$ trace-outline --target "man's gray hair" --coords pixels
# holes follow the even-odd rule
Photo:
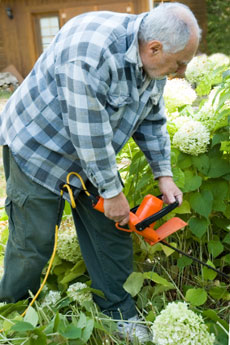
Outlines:
[[[163,46],[163,50],[166,52],[175,53],[184,49],[188,42],[190,38],[191,32],[194,28],[197,33],[199,40],[201,36],[201,30],[193,13],[187,6],[180,3],[162,3],[157,7],[150,11],[148,15],[144,18],[140,26],[139,33],[139,40],[146,42],[154,40],[160,41]]]

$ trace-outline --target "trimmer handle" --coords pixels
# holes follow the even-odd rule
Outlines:
[[[178,207],[179,203],[178,201],[174,202],[175,203],[170,204],[164,208],[150,216],[146,218],[140,222],[136,223],[135,221],[135,226],[138,231],[142,231],[150,225],[158,220],[170,212],[177,207]],[[104,199],[101,197],[97,198],[95,198],[95,202],[93,202],[93,207],[97,210],[101,212],[104,212]],[[130,216],[135,213],[136,210],[132,209],[132,212],[130,212]],[[158,196],[159,199],[161,199],[161,196]]]
[[[171,204],[170,204],[159,211],[155,213],[155,214],[148,217],[142,221],[138,223],[135,225],[137,230],[140,231],[142,231],[151,224],[155,222],[164,216],[169,213],[174,209],[179,206],[179,202],[177,201]]]

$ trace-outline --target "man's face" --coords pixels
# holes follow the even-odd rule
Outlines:
[[[176,53],[164,53],[162,45],[159,41],[153,41],[142,44],[140,43],[139,47],[140,51],[140,56],[143,64],[143,68],[146,73],[150,78],[155,79],[160,79],[166,76],[172,75],[179,77],[183,77],[188,63],[192,59],[196,52],[198,45],[198,41],[196,37],[192,37],[187,45],[183,50]]]

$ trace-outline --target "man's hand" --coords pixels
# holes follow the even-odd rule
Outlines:
[[[128,223],[130,210],[128,202],[122,191],[121,193],[116,196],[112,198],[106,199],[104,199],[104,215],[115,222],[119,222],[118,223],[123,226]]]
[[[183,194],[179,188],[177,187],[172,178],[173,177],[166,176],[162,176],[164,177],[159,177],[159,188],[162,194],[163,194],[163,198],[162,199],[164,203],[169,204],[174,203],[172,202],[178,201],[179,203],[179,205],[181,205],[183,200]]]

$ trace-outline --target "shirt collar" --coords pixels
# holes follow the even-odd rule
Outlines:
[[[125,60],[136,65],[138,68],[142,68],[143,65],[141,59],[139,52],[138,36],[138,32],[140,27],[140,25],[144,17],[148,15],[148,13],[143,13],[139,15],[138,15],[134,21],[130,21],[127,28],[127,32],[128,40],[130,41],[130,45],[125,55]]]

